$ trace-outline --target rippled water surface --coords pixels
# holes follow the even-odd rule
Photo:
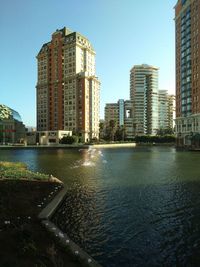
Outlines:
[[[144,148],[101,149],[77,150],[64,149],[40,150],[33,149],[27,150],[0,150],[0,160],[25,161],[31,169],[55,175],[64,181],[69,189],[63,204],[53,220],[76,242],[105,267],[148,266],[200,266],[200,152],[178,152],[174,148],[162,147],[154,147]]]

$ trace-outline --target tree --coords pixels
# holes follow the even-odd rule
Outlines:
[[[111,141],[114,141],[115,134],[116,132],[116,121],[114,120],[110,120],[109,124],[110,130],[110,137]]]
[[[161,128],[157,130],[157,134],[158,136],[173,135],[174,134],[174,130],[171,128]]]
[[[63,144],[72,144],[76,142],[77,142],[77,138],[74,136],[64,136],[61,140],[60,138],[60,143]]]
[[[99,139],[104,138],[104,133],[105,135],[104,130],[104,126],[105,126],[104,122],[100,122],[99,125]]]
[[[175,137],[174,135],[170,135],[158,136],[159,135],[153,136],[148,135],[144,135],[142,136],[136,136],[135,138],[135,142],[148,143],[175,143]]]
[[[117,128],[116,130],[116,121],[114,120],[110,120],[105,129],[105,137],[104,135],[105,140],[112,141],[114,141]]]
[[[124,141],[125,137],[125,127],[124,126],[120,126],[116,129],[115,136],[115,140],[120,141],[124,140],[122,141]]]
[[[99,125],[100,132],[101,131],[104,129],[104,122],[100,122]]]

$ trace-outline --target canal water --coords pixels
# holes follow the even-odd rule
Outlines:
[[[152,266],[200,266],[200,153],[177,151],[173,148],[167,147],[139,147],[137,148],[87,149],[54,149],[0,150],[0,160],[17,161],[23,161],[33,170],[51,174],[61,179],[69,189],[65,200],[53,220],[78,244],[105,267]]]

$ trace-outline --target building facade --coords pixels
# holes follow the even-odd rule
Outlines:
[[[133,103],[134,124],[135,130],[135,135],[146,135],[144,134],[155,135],[159,127],[158,122],[158,68],[150,65],[142,64],[144,65],[136,65],[131,69],[130,74],[130,98]]]
[[[119,107],[118,103],[107,103],[105,107],[105,112],[104,110],[105,118],[105,125],[108,125],[111,120],[115,121],[115,123],[116,123],[118,127],[119,125]]]
[[[99,120],[100,82],[96,76],[95,65],[95,52],[89,40],[77,32],[72,32],[66,28],[64,28],[53,33],[51,41],[43,45],[37,56],[38,65],[37,96],[37,131],[52,131],[64,130],[71,131],[75,134],[79,135],[83,142],[99,136]]]
[[[18,112],[10,108],[5,105],[0,104],[0,144],[4,144],[3,145],[7,144],[24,143],[26,132],[24,124],[23,125],[21,117]]]
[[[168,114],[169,128],[173,128],[171,129],[175,130],[175,126],[176,110],[176,100],[175,95],[171,94],[169,94],[168,97]]]
[[[71,131],[57,130],[55,131],[41,131],[37,132],[38,136],[38,140],[40,145],[58,145],[63,137],[72,136],[72,132]]]
[[[179,0],[175,7],[175,16],[176,38],[176,123],[177,145],[180,146],[189,145],[200,146],[200,82],[200,0]]]
[[[134,137],[134,133],[133,114],[133,105],[132,101],[128,100],[119,99],[117,103],[112,103],[106,104],[105,109],[105,125],[107,125],[108,126],[111,120],[116,122],[116,128],[120,128],[124,129],[124,138],[127,139],[133,139]]]
[[[173,95],[168,94],[168,91],[166,90],[159,90],[158,97],[158,103],[159,121],[159,130],[166,130],[170,131],[170,129],[173,133],[174,128],[175,110],[175,96]]]

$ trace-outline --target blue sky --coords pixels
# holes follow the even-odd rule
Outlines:
[[[49,41],[52,33],[56,30],[65,26],[74,31],[80,32],[90,40],[96,51],[96,65],[97,75],[101,82],[101,118],[103,118],[105,103],[115,102],[120,98],[129,99],[129,73],[133,65],[145,63],[159,67],[159,89],[168,89],[170,93],[174,93],[175,85],[175,52],[174,29],[174,10],[175,0],[72,0],[1,0],[0,17],[0,103],[6,104],[20,113],[24,122],[28,126],[34,126],[36,123],[36,92],[35,88],[37,76],[36,75],[37,71],[36,56],[43,43]]]

